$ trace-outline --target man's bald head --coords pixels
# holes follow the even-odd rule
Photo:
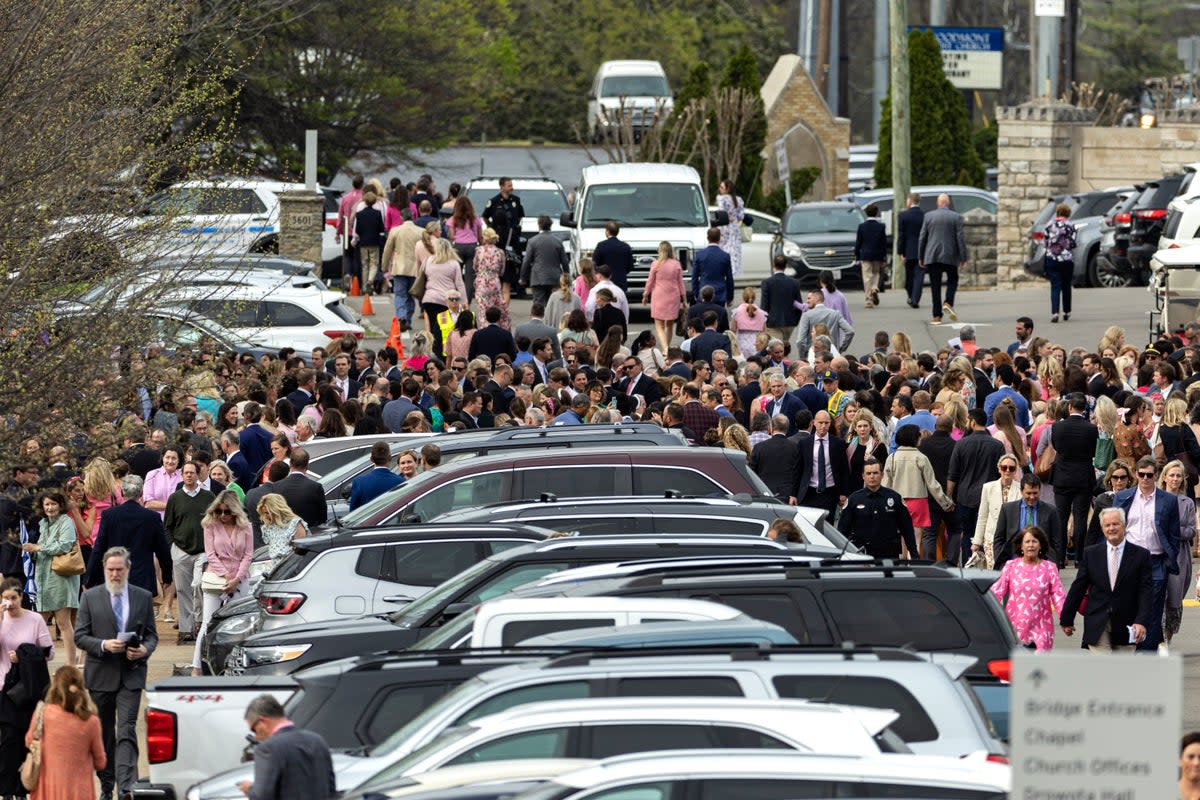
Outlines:
[[[943,193],[938,195],[937,202],[937,206],[940,208],[946,208],[950,207],[950,198],[948,194]]]

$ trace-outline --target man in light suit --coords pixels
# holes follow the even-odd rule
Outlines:
[[[1162,624],[1167,588],[1167,575],[1179,573],[1177,557],[1180,545],[1180,521],[1177,497],[1156,487],[1157,467],[1153,454],[1137,460],[1136,469],[1137,486],[1117,493],[1114,497],[1113,507],[1125,511],[1125,534],[1128,541],[1149,551],[1152,571],[1152,611],[1145,638],[1137,644],[1140,651],[1155,651],[1162,639]]]
[[[846,352],[855,334],[854,329],[839,311],[824,305],[824,295],[820,289],[810,290],[807,296],[808,310],[802,315],[795,334],[797,338],[795,352],[797,358],[804,359],[812,345],[813,329],[817,324],[824,324],[839,352]]]
[[[311,526],[324,524],[328,518],[328,507],[320,484],[305,475],[310,461],[308,454],[303,448],[293,448],[290,458],[291,471],[286,478],[273,484],[273,492],[283,496],[292,510],[303,519],[311,531]]]
[[[533,302],[541,305],[543,309],[551,293],[558,287],[561,275],[569,271],[569,261],[561,240],[549,232],[552,224],[550,216],[542,215],[538,218],[539,233],[528,240],[523,258],[520,276],[521,286],[530,286],[532,290]]]
[[[130,796],[137,777],[138,761],[137,718],[142,692],[146,685],[147,661],[158,643],[150,592],[129,583],[130,563],[129,551],[122,547],[113,547],[103,555],[104,583],[87,590],[81,597],[74,634],[77,646],[87,654],[83,681],[97,707],[107,759],[107,767],[97,772],[101,785],[100,798],[111,798],[115,785],[121,797]]]
[[[143,480],[137,476],[130,474],[121,479],[121,488],[125,503],[102,511],[97,535],[89,562],[85,583],[89,587],[100,586],[104,581],[103,553],[116,546],[126,547],[130,554],[131,566],[129,580],[131,584],[146,590],[153,596],[157,594],[157,583],[153,561],[156,557],[162,573],[164,586],[172,583],[172,559],[169,542],[166,538],[162,520],[158,513],[145,508],[142,504]]]
[[[1093,652],[1127,651],[1146,640],[1153,616],[1151,555],[1148,551],[1126,539],[1125,513],[1119,508],[1106,508],[1099,512],[1105,541],[1085,548],[1076,577],[1068,592],[1059,619],[1064,634],[1073,636],[1075,616],[1086,594],[1087,602],[1081,646]]]
[[[1008,559],[1021,555],[1014,552],[1014,546],[1018,546],[1020,533],[1027,526],[1037,526],[1046,534],[1051,546],[1051,552],[1043,555],[1052,560],[1060,557],[1057,548],[1063,545],[1061,521],[1054,506],[1040,500],[1041,480],[1031,473],[1022,476],[1020,486],[1021,498],[1005,503],[1001,506],[993,536],[993,550],[996,570],[1000,570]]]
[[[327,800],[337,795],[336,786],[329,747],[318,734],[298,728],[287,719],[279,701],[269,694],[263,694],[251,701],[243,717],[259,745],[255,748],[254,781],[241,781],[238,788],[252,800]]]
[[[943,312],[953,321],[957,321],[957,315],[953,307],[959,276],[959,270],[965,267],[968,255],[962,216],[950,208],[950,197],[946,194],[940,194],[937,200],[937,208],[924,216],[918,242],[919,266],[928,271],[933,302],[932,315],[934,323],[941,323]],[[946,279],[946,296],[943,304],[941,289],[943,275]]]
[[[719,245],[720,237],[720,228],[713,227],[708,230],[707,236],[708,246],[694,254],[691,284],[692,303],[699,302],[701,286],[712,286],[714,290],[714,301],[721,304],[728,304],[734,298],[734,282],[730,257]]]
[[[542,338],[548,339],[553,349],[553,361],[563,358],[556,329],[544,322],[545,304],[534,301],[531,306],[530,318],[526,321],[517,325],[513,333],[515,337],[527,337],[531,343]],[[565,366],[563,363],[557,366]]]

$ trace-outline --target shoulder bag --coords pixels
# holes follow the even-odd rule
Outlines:
[[[1053,463],[1056,457],[1056,450],[1052,442],[1048,442],[1041,455],[1037,457],[1036,464],[1034,471],[1038,478],[1044,481],[1050,481],[1053,469]],[[1049,435],[1050,432],[1048,428],[1042,435]]]
[[[83,574],[86,570],[80,547],[76,540],[68,552],[53,556],[51,566],[52,571],[56,574],[63,577],[71,577]]]
[[[39,702],[37,708],[37,721],[33,737],[26,757],[20,768],[20,777],[22,785],[29,791],[35,790],[39,784],[41,761],[41,744],[43,729],[43,722],[45,706],[44,702]]]
[[[422,300],[426,289],[427,280],[426,275],[425,265],[421,264],[418,270],[418,274],[413,284],[409,290],[408,294],[418,300]]]
[[[206,593],[221,594],[226,592],[226,579],[215,573],[204,571],[201,577],[201,590]]]

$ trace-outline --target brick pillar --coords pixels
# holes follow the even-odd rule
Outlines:
[[[308,261],[315,265],[315,273],[320,275],[322,262],[322,239],[325,225],[324,212],[324,199],[320,194],[304,192],[288,192],[280,195],[280,220],[279,253],[281,257]]]
[[[997,232],[996,218],[982,209],[977,208],[967,211],[964,215],[964,231],[969,257],[965,273],[960,275],[960,285],[976,288],[990,288],[996,286],[997,256],[996,240]]]
[[[1037,213],[1052,195],[1070,192],[1072,147],[1076,129],[1092,124],[1096,112],[1070,105],[1033,102],[1017,106],[997,108],[999,177],[996,255],[997,259],[996,288],[1011,289],[1017,283],[1034,279],[1024,272],[1023,263],[1028,247],[1028,229]]]

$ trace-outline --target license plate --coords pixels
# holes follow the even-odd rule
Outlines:
[[[832,276],[835,280],[842,278],[842,269],[838,269],[830,270]]]

